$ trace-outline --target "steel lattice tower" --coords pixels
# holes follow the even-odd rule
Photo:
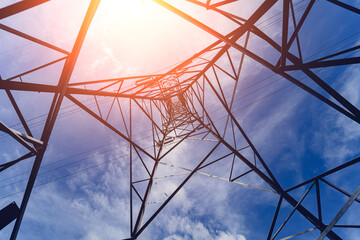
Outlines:
[[[89,26],[101,0],[92,0],[71,51],[67,51],[0,23],[2,30],[66,55],[57,60],[0,81],[0,87],[7,95],[25,131],[21,132],[9,127],[10,123],[0,122],[1,131],[9,135],[29,152],[18,159],[0,163],[1,172],[26,159],[34,159],[32,168],[20,206],[13,202],[0,211],[2,229],[15,219],[15,224],[10,239],[16,239],[28,202],[51,135],[56,133],[53,128],[64,99],[68,99],[112,131],[129,144],[130,184],[130,228],[129,239],[137,239],[187,182],[196,174],[234,183],[278,195],[278,204],[274,211],[273,220],[269,223],[267,239],[277,239],[279,233],[295,212],[300,213],[313,227],[305,231],[294,234],[287,239],[315,230],[321,231],[318,239],[343,239],[333,229],[334,227],[359,228],[359,225],[337,225],[338,221],[354,201],[359,203],[360,185],[354,193],[349,193],[328,181],[327,177],[344,169],[351,168],[360,161],[359,157],[321,173],[291,188],[285,189],[256,147],[242,126],[241,119],[233,111],[244,59],[250,59],[321,101],[329,108],[360,124],[360,110],[317,74],[314,70],[360,63],[360,56],[345,57],[349,54],[358,53],[360,45],[339,51],[334,51],[329,55],[307,62],[302,59],[300,32],[316,1],[310,0],[300,16],[295,14],[293,0],[263,0],[259,6],[247,19],[222,9],[238,0],[207,1],[203,0],[186,0],[191,3],[207,9],[220,15],[237,26],[234,30],[224,35],[165,1],[152,0],[213,36],[218,40],[171,69],[157,74],[72,83],[70,80]],[[35,138],[13,95],[15,91],[50,93],[54,95],[40,139]],[[200,140],[199,147],[210,150],[200,159],[194,160],[192,168],[174,165],[165,161],[183,142],[190,139]],[[179,184],[171,194],[165,194],[165,199],[158,203],[150,197],[157,179],[176,176],[170,171],[168,176],[157,176],[157,169],[164,166],[185,172]],[[321,184],[327,184],[340,192],[349,199],[331,222],[324,222],[322,216],[322,203],[327,200],[321,197]],[[255,25],[277,3],[282,6],[282,18],[281,43]],[[21,77],[60,62],[64,63],[57,85],[52,85],[23,81]],[[0,20],[42,4],[49,0],[23,0],[0,9]],[[143,124],[133,119],[142,118],[151,128],[152,136],[148,141],[135,138],[132,130]],[[338,0],[326,0],[340,11],[347,11],[359,19],[360,9]],[[227,178],[206,173],[208,167],[230,158],[230,167],[224,165],[223,171],[227,172]],[[272,52],[271,57],[254,51],[248,46],[254,38],[260,39],[265,48]],[[316,211],[305,208],[302,203],[312,188],[316,191]],[[238,180],[251,173],[264,183],[266,188],[240,182]],[[85,95],[95,97],[97,110],[90,108],[78,98]],[[279,212],[285,203],[294,207],[286,219],[278,219]],[[111,100],[110,108],[102,109],[96,97],[104,97]],[[292,192],[305,186],[307,190],[301,198],[295,198]],[[224,117],[218,120],[213,111],[209,110],[213,106]],[[237,52],[242,55],[237,63],[230,52]],[[120,125],[111,119],[114,113],[122,119]],[[151,203],[156,203],[152,209],[147,206]],[[236,170],[241,164],[243,171]],[[140,182],[146,187],[138,187]],[[152,147],[148,150],[149,141]]]

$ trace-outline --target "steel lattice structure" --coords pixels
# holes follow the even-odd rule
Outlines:
[[[315,73],[313,69],[355,64],[360,63],[360,57],[345,57],[350,53],[358,53],[360,46],[353,47],[307,62],[303,61],[299,34],[316,0],[310,0],[301,16],[295,16],[293,0],[264,0],[247,20],[221,8],[238,0],[207,1],[203,0],[187,0],[188,2],[218,13],[237,26],[233,31],[224,35],[163,0],[152,0],[155,2],[217,38],[218,40],[186,60],[167,71],[151,75],[124,77],[112,79],[71,83],[70,79],[87,32],[100,0],[92,0],[71,51],[67,51],[7,26],[0,24],[2,30],[62,53],[65,57],[0,81],[0,89],[5,91],[26,132],[20,132],[9,127],[9,123],[0,122],[1,129],[29,151],[24,156],[1,164],[1,172],[26,159],[34,158],[33,165],[20,207],[13,202],[1,210],[1,228],[16,220],[10,239],[16,239],[40,167],[51,135],[57,133],[52,131],[64,98],[67,98],[117,135],[129,143],[130,153],[130,230],[129,239],[137,239],[162,210],[191,178],[196,173],[221,180],[240,184],[278,195],[279,201],[269,228],[267,239],[276,239],[282,229],[296,211],[306,218],[314,227],[296,234],[286,239],[317,229],[322,233],[318,239],[343,239],[333,231],[333,227],[359,228],[359,225],[336,225],[338,221],[353,202],[359,202],[360,185],[354,193],[349,193],[328,181],[326,177],[358,163],[360,158],[356,158],[288,189],[284,189],[242,127],[239,119],[233,112],[233,106],[244,59],[249,58],[295,85],[338,112],[360,125],[360,110]],[[13,95],[13,91],[23,91],[53,93],[54,95],[40,139],[35,139]],[[151,211],[147,213],[152,189],[158,179],[157,170],[159,166],[180,169],[186,172],[178,187]],[[186,139],[200,139],[203,145],[209,148],[208,154],[196,162],[193,168],[171,165],[163,160]],[[320,194],[320,183],[329,185],[350,198],[331,222],[324,222],[322,216],[322,201],[326,201]],[[282,4],[282,31],[280,44],[255,24],[278,2]],[[49,85],[22,81],[21,77],[59,62],[65,62],[57,85]],[[145,148],[145,142],[133,137],[132,133],[139,123],[134,120],[134,113],[142,116],[152,129],[151,150]],[[49,0],[24,0],[0,9],[0,20],[37,6]],[[227,170],[228,179],[203,172],[212,165],[230,157],[233,165]],[[248,47],[253,37],[261,40],[266,48],[273,53],[271,58],[255,52]],[[360,9],[337,0],[327,0],[340,10],[357,16],[359,21]],[[312,188],[316,188],[316,214],[303,206],[302,202]],[[237,181],[249,173],[254,174],[266,184],[267,188],[257,187]],[[90,108],[78,99],[80,95],[94,96],[97,104],[97,111]],[[278,214],[285,202],[292,206],[293,210],[286,219],[278,219]],[[96,97],[105,97],[112,100],[110,109],[102,109]],[[298,200],[292,195],[292,191],[307,185],[307,192]],[[215,105],[224,117],[219,121],[208,108]],[[120,115],[122,120],[121,127],[116,127],[110,116],[114,114]],[[237,65],[232,57],[229,50],[241,52],[241,59]],[[304,76],[322,90],[319,91],[302,81]],[[241,164],[248,169],[244,172],[236,172],[235,164]],[[132,176],[141,168],[144,174],[141,178]],[[146,183],[145,191],[139,191],[138,187],[139,182]],[[283,221],[278,229],[274,228],[279,221]],[[218,154],[220,149],[228,154]]]

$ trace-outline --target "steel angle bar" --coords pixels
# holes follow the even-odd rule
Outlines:
[[[326,228],[326,229],[323,230],[317,240],[322,240],[327,236],[329,232],[340,219],[345,213],[355,200],[360,193],[360,185],[351,196],[341,209]]]
[[[67,59],[67,56],[66,56],[64,57],[63,57],[54,61],[48,63],[35,68],[22,73],[16,75],[12,77],[6,79],[3,81],[10,81],[17,78],[21,78],[23,76],[36,71],[51,65],[62,61]]]
[[[218,7],[231,3],[238,1],[240,0],[222,0],[224,1],[215,2],[217,3],[210,4],[208,8],[214,8]]]
[[[301,48],[300,43],[299,34],[296,34],[296,38],[297,46],[300,62],[303,62],[303,60]],[[296,28],[297,26],[296,18],[295,13],[293,2],[294,1],[290,0],[290,5],[291,11],[293,22],[294,27]]]
[[[68,55],[71,53],[69,52],[46,42],[36,38],[24,33],[12,28],[0,23],[0,29],[1,29],[8,32],[26,39],[28,40],[44,46],[56,51],[60,52],[64,54]]]
[[[315,180],[316,186],[316,195],[317,203],[318,217],[321,222],[322,220],[322,212],[320,192],[319,180],[317,179]]]
[[[35,138],[31,136],[29,136],[18,131],[17,130],[11,129],[12,132],[26,141],[35,145],[35,147],[39,148],[40,147],[44,146],[44,142]]]
[[[110,79],[106,79],[89,81],[84,81],[80,82],[70,83],[69,86],[79,86],[95,84],[103,83],[116,82],[127,81],[131,80],[135,80],[139,78],[147,79],[153,77],[162,76],[162,74],[152,74],[150,75],[144,75],[134,76],[122,77]],[[138,80],[136,81],[140,81],[142,80]],[[135,83],[136,85],[136,82]]]
[[[320,178],[320,180],[333,188],[340,192],[349,197],[351,197],[351,194],[341,188],[337,186],[322,178]],[[355,202],[356,200],[359,204],[360,203],[360,199],[356,198],[355,197]]]
[[[76,39],[72,50],[67,60],[64,65],[59,81],[60,94],[55,94],[52,103],[43,131],[41,138],[41,141],[44,142],[44,147],[40,149],[38,154],[35,159],[20,207],[20,212],[17,218],[11,234],[10,240],[15,240],[17,236],[24,214],[25,210],[31,194],[39,169],[44,155],[45,154],[46,146],[49,140],[64,97],[66,92],[66,88],[68,83],[69,82],[76,62],[82,45],[84,41],[86,34],[98,6],[101,0],[92,0],[89,6]],[[1,81],[2,84],[5,81]]]
[[[0,172],[1,172],[12,166],[21,161],[27,159],[36,155],[34,152],[29,152],[31,153],[28,153],[21,157],[17,159],[6,163],[0,164]]]
[[[177,188],[165,201],[156,211],[147,221],[148,222],[144,223],[140,229],[134,233],[132,237],[137,238],[146,228],[153,220],[162,210],[170,201],[180,190],[189,180],[201,166],[212,154],[215,150],[220,144],[220,142],[216,144],[211,150],[200,162],[186,178]]]
[[[327,0],[327,1],[332,3],[343,8],[358,14],[360,14],[360,9],[357,8],[343,2],[336,0]]]
[[[153,184],[159,161],[157,160],[156,160],[151,173],[143,199],[143,200],[140,207],[134,227],[131,233],[131,236],[134,236],[141,226],[141,225],[144,215],[150,194]]]
[[[10,90],[23,91],[39,92],[56,93],[60,93],[62,90],[60,86],[49,85],[45,84],[29,83],[22,82],[4,81],[0,81],[0,89]],[[66,93],[70,94],[98,96],[113,97],[128,98],[149,99],[156,100],[156,98],[147,97],[139,95],[118,93],[106,91],[99,91],[97,90],[85,89],[68,87],[63,90],[67,92]]]
[[[340,225],[337,224],[333,226],[336,228],[360,228],[360,225],[346,225],[338,224]]]
[[[152,0],[155,2],[164,7],[188,21],[199,27],[212,35],[225,42],[226,42],[226,37],[209,27],[194,18],[187,14],[174,7],[170,4],[162,0]],[[261,5],[250,17],[244,24],[245,25],[241,26],[236,34],[236,40],[240,37],[251,28],[251,26],[267,12],[277,1],[278,0],[265,0]]]
[[[18,117],[28,136],[33,137],[33,136],[29,127],[21,112],[20,107],[19,109],[18,105],[15,100],[10,90],[5,90],[9,99],[12,104],[13,108],[17,114]],[[0,76],[0,80],[1,82],[1,78]]]
[[[360,157],[358,157],[356,158],[351,160],[334,168],[316,176],[297,185],[286,190],[286,192],[289,192],[295,189],[305,185],[316,180],[324,177],[339,171],[343,169],[358,163],[359,161],[360,163]]]
[[[271,240],[275,239],[275,238],[280,232],[285,225],[291,217],[295,211],[296,211],[298,207],[302,202],[305,198],[312,188],[314,186],[315,182],[314,181],[303,195],[298,203],[296,204],[291,212],[281,225],[279,228],[272,237]]]
[[[294,30],[294,31],[290,37],[289,40],[285,46],[285,48],[281,47],[281,51],[287,52],[288,54],[288,51],[293,43],[293,42],[298,36],[299,32],[311,10],[315,2],[315,0],[311,0],[308,5],[299,21]],[[281,58],[276,65],[277,67],[281,64],[280,63]],[[254,29],[260,31],[259,29],[254,26]],[[285,66],[284,64],[283,66]]]
[[[286,240],[291,239],[304,234],[310,232],[314,230],[316,230],[315,226],[314,228],[311,228],[296,234],[291,235],[287,237],[280,239],[281,240]]]
[[[173,174],[164,176],[156,177],[153,179],[156,180],[162,179],[175,177],[179,176],[188,175],[188,173],[183,173],[179,174]],[[139,180],[133,182],[133,184],[139,183],[143,182],[148,181],[151,179],[149,178],[145,179]],[[161,161],[160,164],[163,164]]]
[[[12,202],[4,208],[0,210],[0,230],[1,230],[6,226],[12,222],[12,221],[18,217],[19,213],[19,209],[16,203],[14,202]]]
[[[341,51],[338,52],[333,54],[327,55],[329,56],[322,57],[318,59],[314,60],[308,63],[319,62],[326,59],[341,55],[347,53],[360,49],[360,45],[357,46],[353,47],[352,47],[348,49]]]
[[[27,140],[32,139],[35,143],[35,139],[29,136],[28,136],[10,128],[0,121],[0,131],[2,131],[8,134],[18,142],[30,151],[34,153],[37,153],[37,149],[32,147],[28,142],[27,144]]]
[[[0,9],[0,19],[2,19],[16,14],[26,10],[32,8],[49,1],[50,0],[24,0],[20,1],[11,5],[9,5]]]
[[[270,240],[271,237],[277,220],[278,216],[281,206],[283,198],[284,197],[280,196],[275,212],[273,218],[272,223],[271,223],[269,231],[267,236],[267,240]]]
[[[289,8],[290,6],[289,1],[291,0],[283,0],[283,16],[282,23],[283,21],[282,28],[282,42],[281,49],[280,66],[282,67],[286,65],[287,54],[288,50],[287,48],[288,32],[289,14]]]
[[[237,184],[243,186],[259,190],[269,192],[274,194],[278,194],[277,192],[264,188],[241,182],[235,181],[230,181],[229,179],[210,174],[204,172],[196,171],[197,174],[213,178],[228,182]],[[171,167],[181,169],[186,171],[189,173],[177,174],[180,175],[186,175],[190,173],[188,172],[192,172],[192,169],[185,168],[180,166],[177,166],[173,164],[163,163],[165,162],[160,162],[160,164],[166,165]],[[202,169],[202,167],[201,166],[198,170]],[[178,176],[176,175],[170,175],[173,176]]]
[[[323,61],[319,61],[306,63],[298,65],[288,65],[282,68],[282,70],[287,71],[302,70],[312,68],[317,68],[330,67],[347,65],[358,64],[360,63],[360,57],[353,57],[351,58],[346,58],[333,60]]]
[[[129,228],[131,234],[133,230],[133,194],[132,196],[133,188],[133,147],[131,142],[129,142],[129,149],[130,153],[129,160],[129,193],[130,221]],[[132,106],[131,99],[129,99],[129,131],[126,127],[126,131],[130,140],[132,141],[132,133],[133,135],[132,128]],[[126,125],[122,110],[121,109],[120,103],[118,100],[119,107],[123,120],[125,127]],[[138,195],[141,200],[142,202],[142,198]],[[146,167],[145,165],[146,170],[148,171]]]

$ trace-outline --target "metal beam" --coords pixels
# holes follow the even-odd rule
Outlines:
[[[4,7],[0,9],[0,19],[4,19],[5,18],[16,14],[34,7],[49,1],[50,0],[23,0],[21,1],[8,6]]]
[[[91,0],[91,1],[82,24],[74,45],[69,57],[65,63],[59,82],[59,88],[60,92],[59,94],[55,94],[41,138],[41,140],[45,145],[39,152],[35,159],[30,175],[25,191],[20,208],[20,212],[18,218],[17,218],[11,235],[10,240],[15,240],[18,234],[19,229],[34,185],[44,154],[45,154],[46,146],[49,140],[64,97],[66,92],[66,87],[69,82],[82,45],[91,22],[98,6],[101,0]]]
[[[71,54],[69,52],[53,45],[41,40],[24,33],[12,28],[0,23],[0,29],[1,29],[8,32],[36,43],[42,45],[51,49],[62,53],[67,55]]]
[[[320,235],[317,239],[318,240],[322,240],[327,236],[329,232],[340,219],[345,213],[355,200],[360,193],[360,186],[359,186],[348,200],[337,214],[326,228],[324,231],[322,231]]]
[[[298,65],[289,65],[282,68],[282,70],[286,71],[303,70],[313,68],[317,68],[330,67],[348,65],[355,64],[359,64],[360,62],[360,57],[353,57],[351,58],[347,58],[332,60],[316,62],[311,62]]]
[[[332,3],[343,8],[358,14],[360,14],[360,9],[356,8],[352,6],[337,0],[327,0],[327,1]]]

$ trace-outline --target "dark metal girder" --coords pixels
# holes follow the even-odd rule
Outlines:
[[[8,81],[2,80],[4,81],[0,81],[0,89],[10,90],[23,91],[39,92],[50,93],[59,93],[63,91],[59,86],[50,85],[33,83],[20,82]],[[96,95],[97,96],[112,97],[127,98],[150,99],[157,100],[150,97],[145,97],[140,95],[128,94],[118,93],[114,92],[102,91],[88,89],[84,89],[67,87],[64,90],[67,94],[88,95],[92,96]]]
[[[39,5],[48,1],[50,0],[23,0],[21,1],[8,6],[4,7],[0,9],[0,19],[2,19],[16,14],[21,12]]]
[[[347,192],[341,188],[337,186],[322,178],[320,178],[320,180],[333,188],[340,192],[349,197],[351,197],[351,194]],[[356,198],[355,197],[355,201],[356,201],[360,203],[360,199]]]
[[[360,14],[360,9],[357,8],[350,5],[337,0],[327,0],[327,1],[332,3],[343,8],[358,14]]]
[[[291,36],[285,47],[283,46],[282,45],[281,50],[284,50],[285,52],[289,52],[288,51],[291,46],[293,42],[298,36],[298,34],[305,21],[311,10],[315,2],[315,0],[311,0],[308,5],[299,21],[294,30],[294,31]],[[254,28],[257,32],[261,32],[258,28],[254,26]],[[277,66],[279,66],[281,58],[276,65]],[[285,66],[284,64],[283,66]]]
[[[270,228],[268,233],[267,240],[271,240],[271,237],[276,223],[277,219],[281,206],[282,200],[283,200],[282,196],[280,196],[275,212],[273,218]]]
[[[21,112],[10,90],[5,90],[11,103],[12,103],[13,107],[17,114],[19,118],[19,119],[23,126],[27,134],[31,137],[33,137],[33,136],[28,125]]]
[[[333,54],[327,55],[329,56],[322,57],[318,59],[312,61],[309,63],[315,62],[319,62],[326,59],[341,55],[347,53],[360,49],[360,45],[357,46],[353,47],[352,47],[348,49],[341,51],[338,52]]]
[[[291,0],[283,0],[283,17],[282,22],[283,20],[282,27],[282,42],[281,49],[280,66],[284,66],[286,65],[287,53],[288,52],[287,47],[288,31],[289,13],[289,8],[290,6],[289,1]]]
[[[34,156],[37,155],[33,152],[30,152],[21,157],[15,160],[5,163],[1,164],[0,167],[0,172],[1,172],[12,166],[21,161]]]
[[[6,79],[3,81],[10,81],[17,78],[20,78],[21,81],[21,77],[25,75],[29,74],[36,71],[49,66],[56,63],[60,62],[67,59],[67,56],[56,60],[40,66],[35,68],[22,73],[16,75]]]
[[[18,217],[20,210],[19,212],[19,208],[15,202],[12,202],[4,208],[0,210],[0,230],[2,229],[15,219]]]
[[[8,134],[18,142],[30,151],[34,153],[37,153],[37,149],[33,148],[26,140],[30,139],[32,137],[22,134],[15,130],[10,128],[2,122],[0,120],[0,131],[2,131]],[[32,138],[32,139],[36,140],[33,138]]]
[[[305,185],[312,182],[316,180],[324,177],[339,171],[345,168],[355,164],[359,162],[360,162],[360,157],[358,157],[356,158],[338,166],[334,168],[316,176],[312,178],[286,190],[286,192],[289,192],[295,189]]]
[[[360,62],[360,57],[351,57],[353,58],[348,58],[332,60],[316,62],[312,62],[306,63],[299,65],[290,65],[282,67],[281,70],[287,71],[302,70],[313,68],[317,68],[330,67],[348,65],[355,64],[359,64]]]
[[[329,233],[334,226],[340,219],[345,213],[352,204],[357,197],[358,196],[360,195],[360,185],[355,191],[337,214],[333,219],[326,227],[326,229],[322,231],[320,235],[317,239],[318,240],[323,240]]]

